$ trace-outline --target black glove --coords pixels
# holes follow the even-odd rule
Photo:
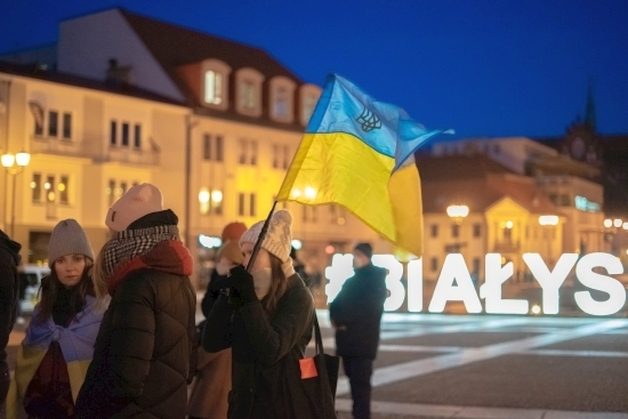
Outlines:
[[[255,291],[254,284],[252,275],[246,271],[244,267],[240,266],[232,268],[228,277],[233,294],[234,293],[241,299],[242,303],[245,303],[258,300]]]
[[[221,291],[222,290],[231,287],[231,283],[230,279],[225,276],[216,275],[211,277],[211,281],[208,286],[208,290],[211,294],[213,298],[217,298]]]

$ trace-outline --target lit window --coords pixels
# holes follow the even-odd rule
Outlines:
[[[41,202],[42,184],[41,186],[42,176],[40,173],[34,173],[33,176],[30,186],[32,190],[32,202],[36,203]]]
[[[438,226],[437,224],[434,224],[430,225],[430,233],[431,237],[437,237],[438,235]]]
[[[67,175],[65,175],[60,177],[60,181],[57,185],[57,189],[59,194],[59,202],[63,204],[68,204],[69,202],[69,190],[68,192],[69,186],[69,179]]]
[[[205,93],[204,98],[206,103],[211,104],[220,105],[223,101],[223,75],[217,71],[211,70],[205,71]]]
[[[249,209],[249,215],[252,217],[256,216],[256,197],[255,193],[251,193],[249,199],[250,206]]]
[[[55,202],[56,198],[55,190],[54,185],[55,187],[55,177],[53,176],[47,176],[47,180],[45,184],[44,183],[44,188],[46,191],[46,201],[50,203]]]

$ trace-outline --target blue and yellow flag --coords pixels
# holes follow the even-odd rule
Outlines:
[[[310,205],[334,203],[342,205],[380,234],[401,248],[418,256],[422,255],[422,210],[419,174],[413,158],[413,152],[428,139],[445,131],[437,130],[427,131],[422,125],[410,119],[406,112],[401,108],[374,100],[349,81],[337,75],[331,74],[316,106],[297,151],[278,194],[277,201],[294,201]]]

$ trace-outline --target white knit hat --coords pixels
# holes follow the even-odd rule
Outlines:
[[[154,185],[147,183],[142,183],[131,188],[121,197],[116,201],[108,211],[105,223],[113,231],[118,232],[126,230],[131,223],[148,214],[161,211],[163,210],[163,198],[160,190]]]
[[[291,244],[291,230],[292,218],[290,214],[287,210],[279,210],[272,215],[266,234],[262,242],[261,247],[280,259],[283,263],[290,259]],[[255,244],[263,227],[264,221],[259,221],[246,231],[240,239],[240,245],[246,242]]]
[[[94,254],[91,245],[83,229],[75,219],[67,219],[59,222],[52,231],[48,246],[48,263],[51,268],[55,261],[61,257],[72,254],[80,254],[85,256],[94,261]]]

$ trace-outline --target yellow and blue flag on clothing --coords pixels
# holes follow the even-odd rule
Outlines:
[[[294,201],[311,205],[336,203],[344,206],[381,235],[402,249],[418,256],[422,255],[422,209],[419,173],[414,161],[414,152],[432,136],[450,131],[434,130],[428,131],[420,124],[412,120],[403,109],[393,105],[376,101],[346,79],[334,74],[330,76],[314,110],[297,151],[277,196],[277,201]]]

